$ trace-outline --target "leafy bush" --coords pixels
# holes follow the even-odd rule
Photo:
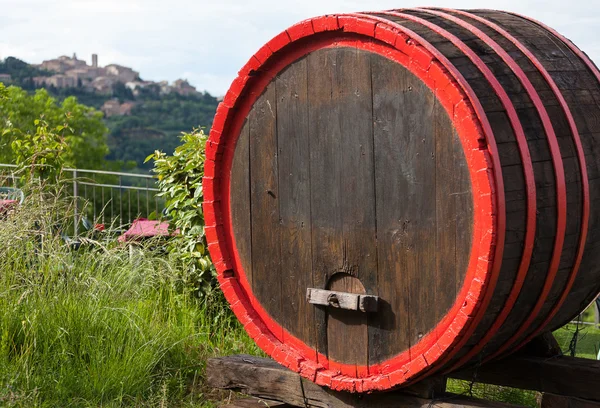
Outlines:
[[[204,229],[202,178],[204,174],[205,148],[207,137],[201,128],[189,133],[184,133],[181,137],[182,144],[176,148],[173,156],[157,151],[146,158],[146,162],[154,159],[154,171],[158,177],[159,195],[165,199],[165,210],[173,230],[178,230],[176,237],[169,242],[169,249],[171,254],[181,260],[183,264],[181,270],[185,272],[185,283],[199,295],[206,294],[215,286],[215,271],[207,250],[207,244]]]

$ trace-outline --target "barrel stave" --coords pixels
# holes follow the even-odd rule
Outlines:
[[[307,20],[277,37],[258,53],[236,80],[209,141],[224,147],[225,189],[214,196],[207,190],[207,228],[219,228],[223,217],[223,228],[208,246],[216,255],[220,281],[239,318],[259,345],[283,364],[326,386],[358,392],[406,384],[437,373],[488,360],[516,350],[538,333],[566,323],[599,291],[600,217],[591,204],[600,200],[600,133],[593,132],[600,121],[600,73],[566,40],[540,25],[513,14],[487,10],[404,9],[390,12],[333,16]],[[314,306],[303,299],[306,287],[379,295],[381,308],[376,314],[361,315]],[[222,159],[210,153],[217,169]]]

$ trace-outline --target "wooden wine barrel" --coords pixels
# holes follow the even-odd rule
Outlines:
[[[583,52],[555,31],[534,20],[511,13],[485,10],[405,9],[395,11],[325,16],[303,21],[273,38],[242,68],[217,111],[208,143],[204,182],[206,234],[222,290],[242,325],[259,346],[278,362],[323,386],[356,392],[388,389],[514,352],[536,336],[565,324],[589,304],[600,291],[600,190],[600,72]]]

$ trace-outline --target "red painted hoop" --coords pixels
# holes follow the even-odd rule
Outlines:
[[[459,351],[453,347],[473,322],[473,315],[481,305],[493,282],[492,274],[501,258],[497,258],[498,246],[504,243],[497,238],[504,235],[504,190],[495,142],[485,114],[468,83],[448,61],[428,43],[410,30],[370,17],[358,15],[323,16],[301,22],[277,36],[255,54],[239,73],[217,112],[206,148],[207,160],[203,185],[205,197],[204,207],[207,239],[221,287],[234,312],[250,335],[263,350],[284,365],[319,384],[338,390],[362,392],[389,388],[409,382],[432,366],[442,357]],[[253,296],[237,253],[230,217],[229,188],[230,169],[239,131],[247,113],[266,85],[287,64],[316,49],[341,45],[358,47],[384,56],[408,68],[434,91],[453,121],[464,149],[474,190],[474,231],[473,248],[465,283],[455,304],[434,330],[409,350],[382,363],[359,369],[365,377],[355,378],[330,369],[327,357],[319,354],[288,333],[269,316]],[[335,364],[343,370],[344,364]]]
[[[560,297],[545,319],[539,327],[517,345],[515,349],[520,349],[544,330],[558,312],[566,300],[572,288],[579,271],[582,260],[586,242],[588,231],[590,211],[590,189],[585,155],[580,136],[575,121],[566,101],[549,73],[543,68],[541,64],[530,52],[531,56],[526,53],[540,71],[550,86],[557,98],[567,118],[576,150],[581,177],[582,187],[582,215],[581,228],[575,260],[571,272]],[[538,21],[528,17],[514,13],[507,13],[524,19],[543,28],[555,36],[574,52],[584,63],[600,83],[600,72],[594,63],[578,48],[572,42],[552,28]]]
[[[524,279],[527,273],[531,259],[535,234],[536,212],[536,192],[533,168],[525,135],[516,111],[508,95],[495,76],[483,61],[460,39],[446,30],[424,19],[408,14],[391,11],[378,14],[383,14],[398,17],[418,23],[428,28],[447,39],[465,54],[481,72],[494,90],[506,110],[516,138],[523,164],[524,175],[527,197],[527,213],[526,236],[524,250],[518,273],[518,278]],[[476,323],[469,330],[466,336],[458,343],[457,348],[463,347],[469,337],[474,331],[477,325],[483,318],[493,294],[493,287],[484,301],[484,305],[475,317]],[[403,11],[413,10],[417,11],[428,12],[428,9],[403,9]],[[444,358],[444,362],[448,362],[453,357],[449,355]],[[493,276],[497,279],[500,271],[498,269]],[[486,334],[491,338],[495,332],[491,331]],[[481,346],[485,346],[486,342],[482,341]],[[463,356],[461,360],[468,360]]]
[[[517,77],[527,92],[537,110],[547,137],[555,172],[557,196],[557,231],[549,271],[540,295],[533,310],[522,325],[504,345],[489,358],[490,359],[500,354],[510,347],[531,325],[543,306],[549,294],[558,271],[566,229],[566,218],[567,212],[565,176],[559,144],[553,126],[545,107],[539,95],[525,73],[509,54],[498,44],[475,26],[450,14],[428,9],[414,9],[419,11],[440,17],[452,22],[468,30],[494,50],[509,67]],[[454,365],[450,370],[455,369],[466,362],[482,350],[489,341],[499,330],[515,304],[528,271],[533,247],[533,235],[531,241],[525,244],[524,253],[528,251],[529,259],[521,263],[518,275],[501,312],[492,326],[483,339]],[[535,199],[528,197],[528,214],[532,206],[534,213],[536,205]],[[471,16],[471,14],[464,12],[457,12],[458,14]],[[511,102],[511,107],[515,114],[514,108]],[[491,71],[487,69],[492,77]]]

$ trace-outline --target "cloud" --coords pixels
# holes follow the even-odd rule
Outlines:
[[[481,8],[481,0],[385,0],[366,2],[362,1],[322,0],[287,1],[259,0],[251,2],[227,0],[214,1],[174,0],[2,0],[2,9],[6,12],[0,18],[0,57],[13,56],[35,63],[60,55],[77,53],[79,57],[89,59],[92,53],[99,53],[101,64],[118,63],[133,67],[146,79],[171,81],[185,75],[195,86],[217,95],[223,95],[239,69],[257,49],[279,32],[300,20],[321,14],[358,11],[366,9],[379,10],[424,5],[464,8]],[[600,49],[595,40],[600,32],[600,5],[593,1],[533,0],[488,0],[484,6],[520,12],[541,20],[557,29],[571,39],[595,59],[600,61]]]

